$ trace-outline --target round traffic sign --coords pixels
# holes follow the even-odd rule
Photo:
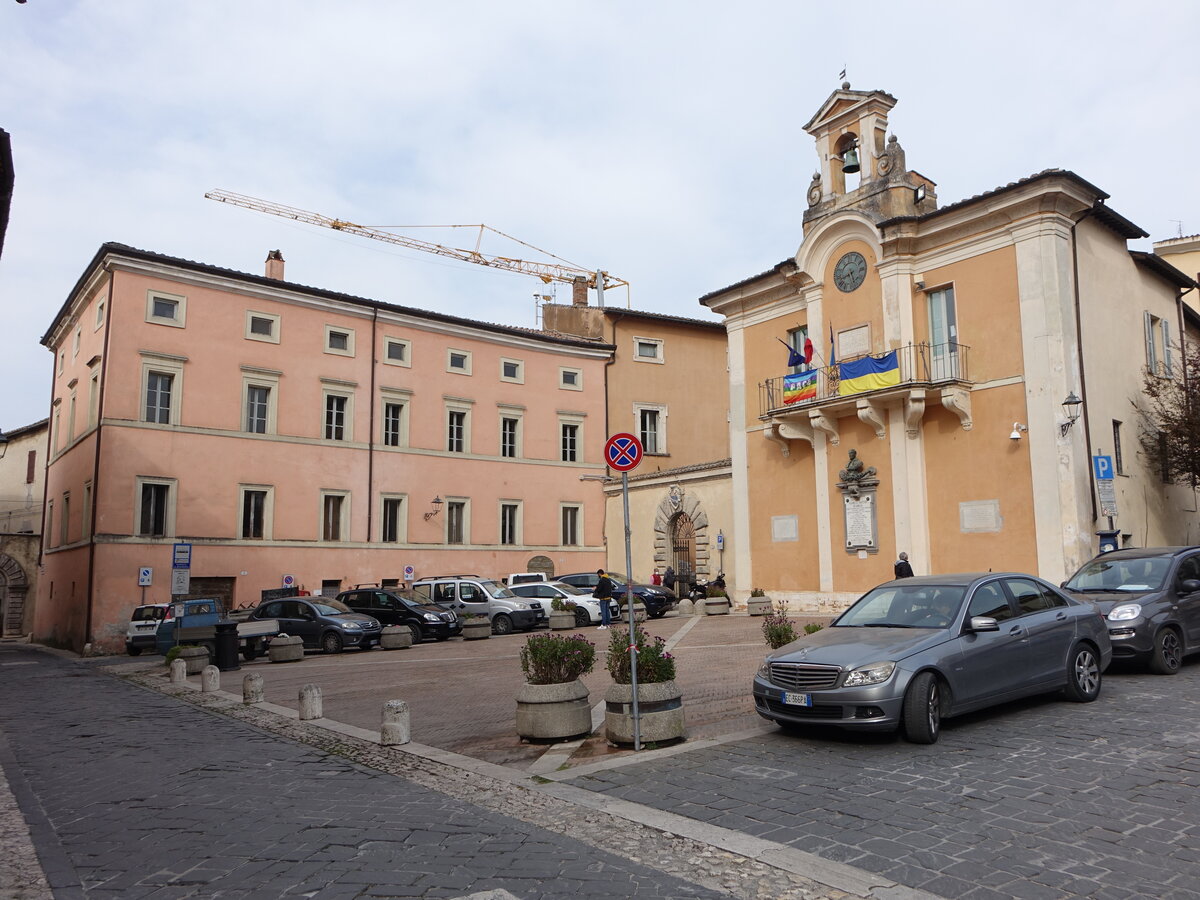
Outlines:
[[[642,461],[643,449],[641,442],[636,436],[628,433],[619,433],[611,436],[605,446],[605,456],[607,464],[612,468],[622,472],[634,469]]]

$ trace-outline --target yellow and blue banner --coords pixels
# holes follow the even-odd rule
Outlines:
[[[817,399],[817,370],[813,369],[807,372],[785,376],[783,382],[783,404],[788,405],[800,402]]]
[[[897,351],[893,351],[878,357],[868,356],[838,365],[840,377],[838,394],[842,396],[899,385],[900,375]]]

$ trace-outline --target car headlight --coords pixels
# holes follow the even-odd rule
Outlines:
[[[895,662],[888,661],[886,662],[878,662],[863,666],[850,671],[844,683],[844,687],[851,687],[877,684],[889,680],[895,668]]]
[[[432,622],[436,623],[441,621],[440,617],[436,614],[425,613],[423,614],[424,620],[428,622]]]
[[[1134,603],[1126,603],[1114,607],[1109,613],[1107,617],[1109,621],[1126,621],[1135,619],[1141,616],[1142,608],[1140,604]]]
[[[769,681],[770,675],[770,661],[764,661],[761,665],[758,671],[758,676]]]
[[[344,622],[343,627],[347,630],[359,630],[363,627],[360,623],[354,622]]]

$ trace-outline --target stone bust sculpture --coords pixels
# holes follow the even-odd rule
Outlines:
[[[839,471],[839,480],[845,484],[848,493],[857,494],[859,485],[864,479],[873,478],[876,474],[876,467],[868,467],[858,458],[856,449],[850,449],[848,454],[849,458],[845,468]]]

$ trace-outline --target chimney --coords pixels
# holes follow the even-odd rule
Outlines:
[[[587,279],[583,276],[576,276],[573,281],[572,288],[572,301],[574,306],[579,307],[586,307],[588,304],[588,292]]]
[[[280,250],[276,249],[269,252],[266,259],[265,277],[270,279],[284,281],[284,264],[285,262]]]

